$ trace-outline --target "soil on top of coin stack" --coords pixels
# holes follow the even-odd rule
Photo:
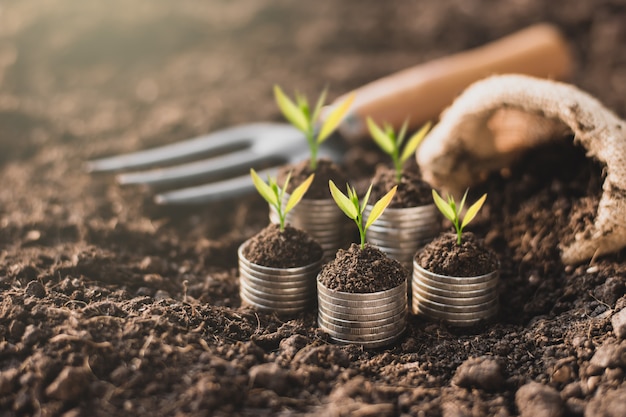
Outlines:
[[[362,250],[359,245],[354,243],[346,250],[342,249],[338,250],[335,259],[324,265],[319,276],[320,282],[328,288],[339,291],[355,293],[369,293],[387,290],[399,285],[408,277],[408,271],[397,261],[388,257],[374,246],[367,244]]]
[[[463,232],[461,245],[457,244],[457,237],[456,233],[449,232],[441,235],[425,246],[422,251],[415,255],[420,266],[429,271],[437,274],[458,277],[466,277],[483,275],[493,271],[498,267],[498,260],[496,254],[485,246],[477,236],[470,232]]]
[[[289,268],[305,266],[318,261],[322,256],[323,252],[321,246],[307,233],[299,229],[286,225],[282,233],[278,225],[274,224],[270,224],[249,240],[243,250],[243,254],[249,261],[259,265],[277,268]]]
[[[289,172],[291,172],[290,180],[286,192],[291,193],[299,185],[303,183],[312,173],[315,173],[315,177],[310,187],[305,195],[306,199],[322,199],[331,198],[328,184],[331,179],[339,188],[343,189],[348,181],[347,177],[342,167],[330,160],[322,157],[318,162],[315,171],[310,170],[310,163],[308,159],[295,164],[286,165],[281,167],[278,174],[278,184],[282,186]]]
[[[385,195],[394,185],[398,185],[397,191],[389,206],[391,208],[405,208],[422,206],[432,203],[431,185],[424,181],[416,170],[404,170],[400,182],[396,183],[395,172],[393,168],[383,166],[379,166],[372,180],[372,189],[370,199],[370,203],[377,201]]]

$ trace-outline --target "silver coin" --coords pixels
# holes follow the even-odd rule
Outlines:
[[[416,260],[414,263],[414,273],[430,280],[442,283],[454,285],[479,284],[479,283],[490,282],[498,278],[498,271],[497,269],[487,274],[477,276],[465,277],[455,277],[433,273],[421,267]]]
[[[294,307],[281,306],[279,307],[274,306],[270,306],[250,300],[244,293],[239,293],[243,304],[254,308],[260,311],[269,312],[273,312],[279,314],[292,314],[299,313],[305,311],[312,307],[309,305]]]
[[[454,291],[442,289],[427,285],[422,281],[413,278],[411,287],[413,291],[417,287],[424,292],[445,297],[456,298],[462,298],[469,297],[469,298],[485,296],[490,295],[497,296],[497,286],[479,290],[470,290],[472,291],[462,290],[464,291],[454,290]]]
[[[280,308],[296,308],[309,306],[314,304],[314,298],[309,299],[291,300],[274,300],[259,296],[255,294],[250,292],[246,287],[240,287],[240,295],[243,299],[244,296],[249,300],[254,303],[266,306],[273,309]]]
[[[383,338],[392,336],[404,330],[406,326],[406,320],[403,318],[399,319],[397,323],[383,326],[361,328],[340,326],[328,322],[323,318],[318,316],[318,325],[330,334],[334,336],[348,338],[347,336],[377,336]]]
[[[406,295],[398,295],[390,297],[386,297],[378,300],[349,300],[333,298],[323,293],[318,291],[317,296],[319,303],[327,305],[329,309],[335,310],[335,306],[341,308],[348,308],[354,311],[359,311],[362,309],[370,309],[381,308],[388,310],[396,308],[400,305],[406,304]]]
[[[497,296],[495,292],[486,295],[475,297],[446,297],[426,292],[420,289],[419,286],[413,286],[413,294],[419,294],[420,297],[424,299],[445,305],[460,306],[469,306],[483,304],[497,299]]]
[[[498,304],[497,299],[493,299],[489,301],[480,304],[468,305],[452,305],[444,304],[429,300],[423,297],[418,293],[413,293],[413,301],[418,301],[420,305],[428,306],[428,308],[444,312],[457,313],[469,313],[473,312],[484,311],[492,308]]]
[[[279,293],[265,292],[258,290],[258,289],[248,285],[247,285],[243,280],[240,284],[240,288],[245,288],[248,293],[250,294],[269,301],[275,301],[279,302],[286,301],[295,301],[304,300],[315,299],[315,293],[313,289],[313,291],[294,293]]]
[[[327,313],[321,309],[318,309],[318,314],[327,322],[335,325],[353,328],[371,327],[375,327],[392,324],[407,314],[407,309],[405,309],[396,313],[377,319],[361,317],[357,319],[349,320],[339,318],[331,313]]]
[[[457,291],[461,292],[466,291],[471,291],[484,290],[496,287],[498,284],[498,279],[492,279],[492,280],[479,283],[451,284],[443,282],[437,281],[432,280],[426,277],[415,274],[413,276],[413,280],[417,280],[427,285],[432,287],[450,291]]]
[[[243,258],[239,257],[239,268],[245,270],[245,271],[258,277],[266,277],[269,279],[277,279],[293,277],[294,278],[302,277],[317,273],[321,269],[322,263],[321,258],[319,261],[312,264],[300,267],[290,268],[280,268],[268,267],[252,263]]]
[[[339,305],[332,303],[326,302],[322,299],[320,299],[318,293],[318,303],[322,308],[335,314],[342,314],[359,316],[366,315],[386,314],[391,311],[395,311],[402,308],[407,305],[407,300],[405,299],[401,302],[372,307],[355,306],[357,307]]]
[[[345,311],[338,311],[330,306],[323,304],[318,304],[319,311],[324,313],[325,315],[335,317],[335,318],[350,321],[369,320],[373,321],[401,314],[407,309],[407,304],[405,303],[401,305],[398,305],[396,309],[391,309],[378,312],[367,311],[363,312],[362,310],[356,309]]]
[[[493,317],[497,313],[498,309],[497,305],[489,309],[481,311],[471,312],[446,312],[431,308],[423,303],[415,302],[413,305],[413,311],[417,314],[422,313],[427,316],[447,320],[468,320],[485,319]]]
[[[365,348],[373,349],[383,347],[391,344],[400,338],[403,332],[401,332],[396,335],[383,339],[379,338],[372,340],[363,340],[358,337],[351,339],[344,339],[340,337],[333,337],[331,334],[331,338],[337,343],[344,344],[356,344],[360,345]]]
[[[264,288],[269,290],[284,291],[289,292],[290,289],[294,292],[303,291],[316,291],[315,281],[310,280],[308,281],[298,281],[294,283],[289,281],[279,282],[269,281],[246,275],[240,275],[240,281],[245,281],[249,285],[259,289]]]
[[[381,291],[366,293],[352,293],[333,290],[329,289],[318,280],[317,283],[318,292],[326,296],[331,299],[346,301],[378,301],[387,298],[393,298],[401,294],[405,294],[407,291],[407,283],[405,279],[400,285],[393,288]]]

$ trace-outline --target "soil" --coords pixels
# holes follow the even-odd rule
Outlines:
[[[246,259],[255,264],[275,268],[288,268],[299,267],[309,265],[320,260],[323,254],[322,247],[308,233],[286,224],[282,232],[278,224],[270,224],[248,240],[242,252]]]
[[[334,259],[324,265],[318,277],[319,281],[327,288],[338,291],[354,293],[371,293],[395,288],[408,278],[409,272],[397,261],[388,257],[375,246],[367,244],[362,248],[357,244],[352,243],[348,249],[339,249]]]
[[[457,235],[451,232],[442,234],[426,245],[416,254],[416,258],[420,266],[429,271],[437,274],[458,277],[468,277],[484,275],[494,271],[498,268],[499,263],[496,253],[492,250],[486,247],[483,243],[476,235],[471,232],[463,231],[461,244],[458,244]]]
[[[328,184],[331,179],[339,187],[344,187],[348,180],[342,167],[328,159],[320,158],[314,172],[310,168],[310,160],[305,160],[295,164],[282,166],[279,171],[277,183],[283,185],[287,175],[291,172],[290,180],[286,192],[291,193],[299,185],[303,183],[312,173],[316,173],[314,179],[305,196],[308,199],[327,199],[331,198]]]
[[[398,185],[397,191],[388,207],[393,208],[406,208],[432,204],[432,186],[423,180],[418,172],[414,170],[405,170],[399,183],[396,183],[395,170],[389,167],[379,166],[372,180],[372,190],[370,198],[370,203],[377,201],[385,195],[394,185]]]
[[[236,248],[267,225],[267,206],[258,195],[203,206],[162,208],[152,203],[153,189],[119,187],[111,175],[90,176],[81,169],[87,159],[171,143],[230,125],[262,120],[283,121],[271,96],[274,83],[313,97],[327,85],[332,98],[375,79],[423,61],[474,47],[539,21],[555,22],[570,41],[577,66],[571,80],[624,118],[626,114],[626,4],[621,0],[492,2],[486,0],[424,1],[379,0],[294,2],[286,0],[255,1],[141,0],[132,1],[4,0],[0,15],[0,416],[307,416],[509,416],[520,415],[607,416],[624,415],[624,331],[616,332],[612,320],[626,305],[626,251],[570,267],[560,261],[559,245],[591,219],[597,206],[603,179],[602,169],[567,137],[560,143],[532,150],[513,167],[493,174],[471,190],[470,201],[487,191],[487,203],[469,228],[496,252],[501,265],[499,288],[501,309],[494,323],[468,331],[410,316],[406,332],[396,344],[380,351],[335,345],[317,327],[314,310],[289,320],[240,306]],[[370,142],[349,147],[343,164],[350,181],[369,181],[376,165],[387,160]]]

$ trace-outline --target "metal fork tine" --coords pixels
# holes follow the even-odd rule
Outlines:
[[[198,186],[185,188],[158,194],[154,198],[156,203],[162,205],[185,204],[198,204],[224,200],[237,197],[251,193],[254,189],[253,183],[249,175],[246,175],[220,181]],[[260,171],[259,175],[263,178],[276,175],[277,167]]]
[[[209,179],[213,177],[225,176],[243,172],[251,167],[257,166],[262,163],[271,161],[270,155],[264,155],[244,149],[240,151],[235,152],[221,156],[183,164],[170,167],[144,171],[120,174],[116,178],[121,185],[129,185],[144,184],[152,186],[160,186],[178,184],[192,181],[198,179]]]
[[[272,130],[284,125],[276,123],[251,123],[244,125],[224,129],[181,142],[127,154],[93,160],[86,163],[86,171],[91,172],[113,172],[128,169],[143,168],[163,163],[175,162],[211,152],[232,149],[232,147],[249,145],[254,137]]]

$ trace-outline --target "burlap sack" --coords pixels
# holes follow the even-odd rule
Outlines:
[[[492,76],[475,83],[465,90],[443,114],[439,124],[434,127],[418,150],[417,159],[426,180],[435,186],[457,193],[483,179],[489,171],[505,167],[524,150],[540,143],[562,139],[567,131],[574,132],[574,140],[586,148],[588,156],[595,158],[606,166],[606,177],[603,184],[603,192],[592,228],[573,237],[573,243],[562,247],[562,261],[567,264],[575,264],[600,255],[616,251],[626,246],[626,123],[606,108],[595,98],[571,85],[519,75]]]

